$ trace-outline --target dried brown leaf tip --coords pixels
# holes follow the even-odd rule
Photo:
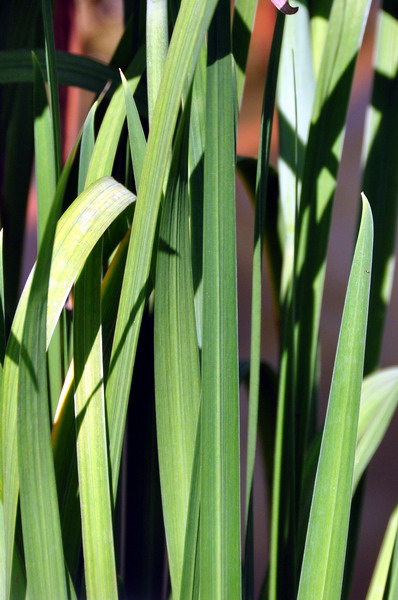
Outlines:
[[[289,15],[294,14],[298,11],[298,7],[294,7],[290,6],[288,0],[271,0],[272,2],[277,8],[279,10],[283,13]]]

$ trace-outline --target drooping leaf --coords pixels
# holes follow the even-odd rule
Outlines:
[[[72,285],[79,273],[89,253],[96,242],[115,217],[136,198],[121,185],[108,178],[95,184],[77,199],[63,216],[58,224],[52,260],[52,270],[50,274],[49,292],[47,310],[47,346],[51,336]],[[26,285],[18,306],[9,338],[4,366],[3,421],[3,449],[4,487],[7,491],[7,500],[5,506],[5,530],[11,553],[18,488],[18,479],[15,475],[17,458],[15,433],[16,421],[16,405],[15,400],[17,393],[19,356],[23,324],[31,282],[31,278]]]
[[[369,376],[365,379],[362,387],[358,429],[357,445],[355,459],[355,465],[353,483],[354,492],[361,477],[382,440],[398,406],[398,369],[395,367],[384,369]]]
[[[108,81],[112,81],[115,85],[119,82],[119,78],[117,69],[103,64],[95,59],[58,50],[56,52],[57,68],[60,84],[80,87],[95,92],[100,93],[103,89]],[[33,82],[33,77],[31,63],[31,52],[28,50],[8,50],[4,51],[0,51],[0,83]],[[45,56],[43,50],[35,48],[34,51],[39,61],[41,68],[45,70]]]

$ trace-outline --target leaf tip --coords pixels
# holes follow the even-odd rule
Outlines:
[[[364,192],[361,192],[362,206],[363,213],[366,209],[371,213],[372,212],[371,209],[369,201],[367,197]]]

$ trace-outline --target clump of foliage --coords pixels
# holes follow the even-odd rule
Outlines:
[[[398,22],[395,2],[385,0],[379,12],[375,48],[373,93],[365,131],[363,190],[361,217],[346,295],[325,423],[318,428],[319,326],[329,230],[354,69],[371,0],[299,2],[299,11],[280,1],[265,85],[258,159],[236,156],[236,133],[256,0],[235,0],[232,14],[229,0],[152,0],[125,3],[125,32],[109,66],[55,49],[51,0],[3,2],[0,58],[1,112],[2,225],[0,263],[0,559],[0,585],[3,598],[114,598],[233,599],[254,597],[253,478],[257,430],[261,433],[270,499],[270,552],[260,598],[312,600],[348,598],[363,488],[362,477],[389,424],[398,402],[398,368],[378,369],[383,326],[391,285],[397,198],[397,49]],[[254,201],[251,349],[250,362],[238,361],[235,175],[242,177]],[[59,84],[94,90],[98,94],[68,159],[63,163]],[[397,511],[393,512],[368,595],[373,599],[398,597]],[[34,161],[38,210],[38,258],[21,295],[18,291],[26,200]],[[262,286],[271,285],[275,297],[279,337],[279,365],[276,373],[260,361]],[[246,479],[241,482],[239,385],[249,386],[249,407]],[[279,157],[276,171],[269,163],[271,128],[276,103],[279,128]],[[265,285],[261,268],[265,253],[270,263],[271,281]]]

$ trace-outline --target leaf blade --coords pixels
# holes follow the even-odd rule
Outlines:
[[[363,194],[363,213],[346,296],[325,424],[316,478],[299,587],[298,600],[305,600],[316,597],[322,599],[338,597],[341,590],[352,488],[352,481],[361,389],[369,296],[371,263],[373,239],[373,225],[369,204]]]

